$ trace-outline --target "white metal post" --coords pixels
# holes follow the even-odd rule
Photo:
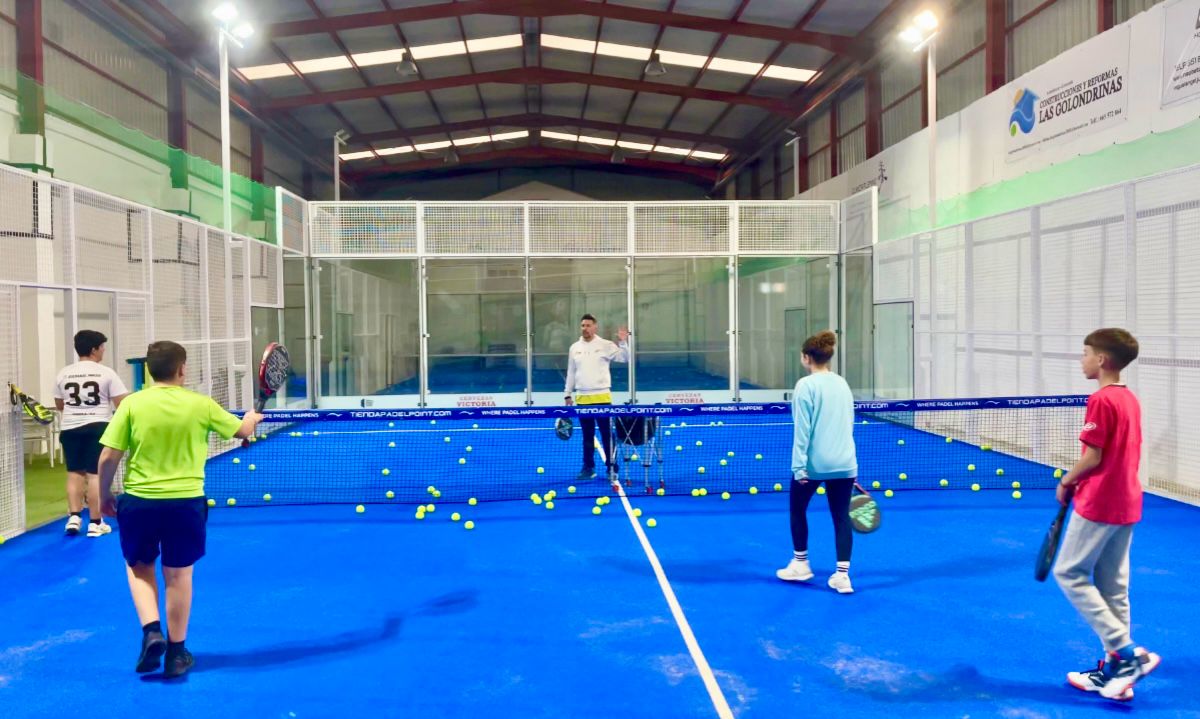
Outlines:
[[[937,191],[936,187],[937,165],[937,83],[936,60],[936,37],[929,39],[927,46],[927,81],[928,87],[927,112],[929,131],[928,183],[929,195],[929,221],[931,230],[937,227]]]
[[[228,50],[228,35],[226,29],[222,28],[218,30],[219,38],[220,92],[221,153],[222,175],[223,229],[228,233],[233,233],[232,220],[231,156],[230,143],[229,71]]]
[[[333,200],[340,203],[340,148],[341,140],[336,134],[333,139],[333,156],[332,160],[333,168]]]

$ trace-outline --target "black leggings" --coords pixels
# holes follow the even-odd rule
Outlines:
[[[594,469],[595,465],[594,448],[595,433],[598,424],[601,437],[601,445],[604,449],[607,467],[611,468],[617,466],[613,447],[610,416],[595,417],[585,416],[580,418],[580,422],[583,432],[583,468]]]
[[[807,551],[809,533],[806,512],[812,497],[820,485],[824,484],[835,532],[837,561],[850,561],[853,543],[853,535],[849,511],[854,482],[854,478],[829,480],[809,480],[803,483],[793,480],[791,484],[790,497],[790,521],[794,550],[798,552]]]

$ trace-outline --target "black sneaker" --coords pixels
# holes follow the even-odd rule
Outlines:
[[[186,648],[167,656],[163,674],[164,678],[176,678],[184,675],[194,666],[195,661],[193,656]]]
[[[595,478],[596,476],[594,467],[583,467],[577,476],[577,481],[587,481]]]
[[[161,659],[167,648],[167,643],[162,633],[157,631],[152,631],[144,634],[141,650],[135,670],[138,673],[146,674],[159,668]]]
[[[1123,659],[1118,656],[1110,654],[1104,677],[1104,682],[1099,691],[1102,696],[1109,699],[1118,699],[1124,696],[1144,674],[1142,659],[1136,655],[1128,659]]]

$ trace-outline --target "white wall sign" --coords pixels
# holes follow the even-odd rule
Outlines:
[[[1128,69],[1130,38],[1128,26],[1121,26],[1093,39],[1086,47],[1079,46],[1013,82],[1016,89],[1007,123],[1006,158],[1011,162],[1051,144],[1063,143],[1082,135],[1102,130],[1124,121],[1127,115],[1129,78]]]
[[[1200,0],[1179,0],[1164,7],[1163,52],[1163,84],[1161,105],[1165,107],[1200,95]]]

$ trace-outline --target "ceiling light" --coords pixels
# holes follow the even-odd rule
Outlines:
[[[444,162],[447,164],[454,164],[459,162],[460,158],[456,151],[452,148],[449,148],[446,152],[444,156]]]
[[[337,56],[307,60],[296,61],[292,63],[298,71],[303,74],[352,68],[352,64],[349,58],[343,55]]]
[[[922,33],[915,27],[910,26],[904,29],[900,34],[900,39],[911,45],[916,45],[920,43],[922,39]]]
[[[452,143],[449,141],[435,141],[437,142],[422,143],[416,144],[415,149],[419,151],[429,151],[445,149],[451,147]]]
[[[251,80],[271,79],[272,78],[294,76],[294,74],[290,67],[285,63],[279,63],[275,64],[239,68],[238,72],[242,74],[246,79]]]
[[[365,67],[379,65],[383,65],[402,61],[406,55],[404,48],[393,48],[393,49],[378,51],[352,54],[351,56],[355,64],[361,67]]]
[[[491,135],[491,141],[496,142],[525,138],[529,136],[529,130],[521,130]]]
[[[370,158],[374,156],[373,152],[369,150],[364,151],[347,153],[343,153],[339,154],[339,158],[343,161],[347,161]]]
[[[545,139],[558,140],[572,142],[578,141],[580,139],[577,135],[548,130],[540,130],[540,136]]]
[[[220,22],[224,24],[230,23],[237,19],[239,13],[237,7],[231,2],[223,2],[212,11],[212,15]]]
[[[376,149],[376,154],[381,157],[408,153],[414,151],[413,146],[398,146],[389,148]]]
[[[653,151],[658,153],[685,156],[690,154],[691,150],[683,148],[680,148],[658,145],[653,148]]]
[[[243,21],[236,25],[231,32],[238,39],[246,39],[254,34],[254,28],[249,22]]]
[[[725,153],[720,153],[696,150],[691,153],[691,157],[700,159],[715,160],[719,161],[725,159],[726,155]]]
[[[915,25],[923,30],[928,31],[935,29],[938,25],[938,20],[935,14],[930,10],[926,10],[918,14],[914,19]]]
[[[406,58],[397,65],[396,70],[397,74],[403,77],[411,77],[419,74],[419,70],[411,58]]]
[[[611,147],[616,146],[616,141],[615,139],[592,136],[586,136],[580,135],[577,140],[583,143]]]
[[[619,141],[615,144],[621,148],[643,152],[649,152],[654,149],[653,145],[642,143],[627,141]]]
[[[523,45],[524,39],[521,34],[513,34],[486,38],[468,39],[466,42],[466,49],[472,53],[477,53],[505,49],[517,48]]]
[[[466,54],[467,50],[465,43],[461,41],[450,42],[416,47],[411,47],[411,57],[414,59],[428,59]]]
[[[810,70],[776,65],[769,65],[763,71],[763,77],[800,82],[808,82],[814,77],[816,73]]]
[[[667,70],[660,59],[659,53],[656,52],[651,55],[650,61],[646,65],[644,69],[644,75],[652,77],[659,77],[667,74]]]

